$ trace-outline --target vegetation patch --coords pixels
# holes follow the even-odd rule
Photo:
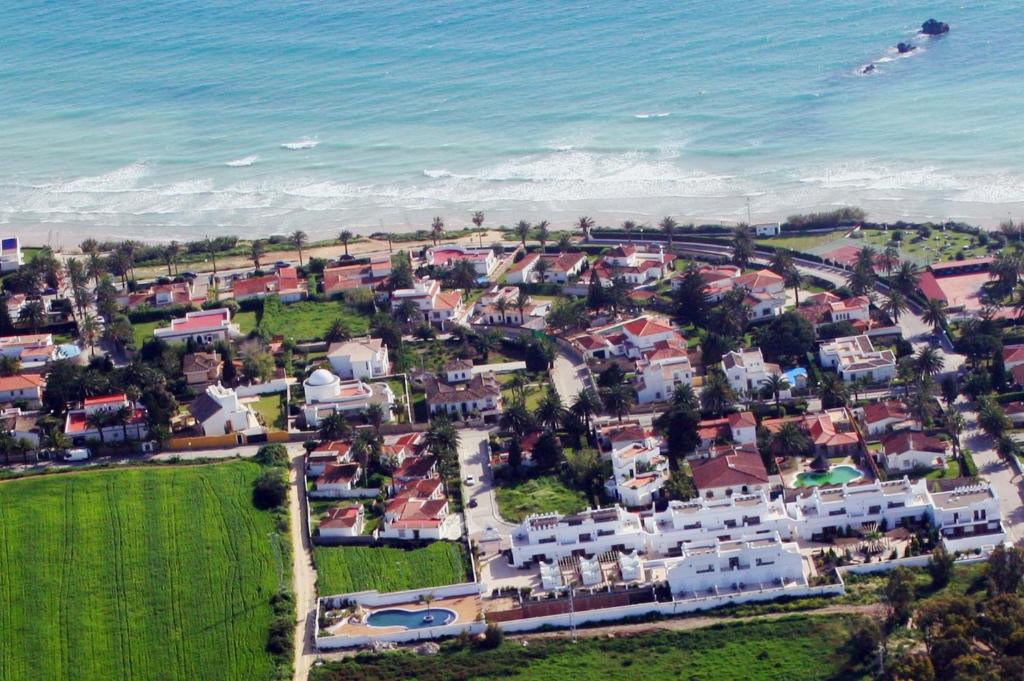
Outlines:
[[[565,514],[575,513],[588,507],[586,496],[582,492],[569,488],[558,476],[548,475],[515,482],[506,483],[496,487],[496,495],[501,517],[510,522],[517,523],[534,513],[548,513],[555,512]]]
[[[262,418],[264,425],[273,430],[287,430],[287,418],[285,410],[284,392],[260,396],[258,400],[252,403],[252,407]]]
[[[290,581],[289,546],[281,546],[272,514],[253,508],[252,485],[261,467],[245,461],[212,465],[183,467],[143,467],[36,477],[3,483],[0,498],[0,630],[7,632],[10,645],[0,646],[0,675],[4,680],[77,678],[100,679],[269,679],[275,676],[274,660],[268,650],[268,633],[274,614],[271,598]]]
[[[368,316],[359,314],[341,301],[302,301],[286,305],[275,297],[268,297],[264,302],[263,314],[260,323],[260,328],[271,335],[281,335],[294,340],[319,340],[324,338],[336,320],[342,320],[349,334],[353,336],[366,335],[369,330]]]
[[[521,681],[638,678],[657,681],[683,679],[710,681],[787,679],[800,681],[862,677],[865,672],[850,640],[862,619],[848,616],[820,617],[796,616],[778,620],[721,625],[684,632],[664,631],[611,639],[597,638],[533,640],[526,648],[516,642],[506,642],[492,650],[473,648],[458,640],[446,644],[441,654],[434,656],[419,656],[408,653],[361,655],[313,669],[312,681],[388,681],[413,678],[423,681],[446,680],[516,679]]]
[[[316,547],[314,552],[318,579],[318,588],[321,595],[341,594],[376,589],[382,592],[395,591],[460,583],[468,580],[468,559],[462,543],[434,542],[423,548],[411,549],[384,547]]]

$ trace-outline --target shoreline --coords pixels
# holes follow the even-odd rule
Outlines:
[[[81,242],[88,238],[104,241],[136,241],[148,245],[165,244],[173,240],[181,242],[197,241],[207,237],[235,236],[241,240],[264,239],[272,235],[288,234],[295,229],[284,230],[256,231],[243,225],[232,227],[220,226],[206,230],[172,225],[148,227],[145,234],[121,234],[120,228],[95,224],[51,223],[0,224],[0,235],[19,237],[24,247],[51,247],[58,252],[77,253]],[[411,239],[417,231],[429,231],[431,216],[419,222],[411,222],[390,228],[381,223],[374,225],[359,225],[324,219],[331,227],[297,227],[307,233],[313,249],[317,242],[335,239],[341,228],[348,229],[357,237],[386,246],[386,240],[369,239],[371,234],[390,232],[395,235],[404,236],[406,240],[393,242],[395,249],[430,243],[430,239]],[[533,223],[547,218],[551,232],[567,231],[578,232],[574,217],[554,219],[544,217],[544,213],[527,211],[513,218],[505,218],[510,211],[500,211],[502,219],[485,222],[483,229],[487,230],[484,241],[502,233],[501,228],[511,229],[521,218]],[[654,230],[663,214],[597,211],[581,211],[578,215],[589,215],[595,219],[596,227],[618,228],[624,220],[632,220],[645,230]],[[747,220],[736,217],[699,217],[667,212],[681,224],[733,226]],[[942,223],[943,219],[930,219],[924,216],[884,215],[867,211],[867,221],[875,223]],[[828,204],[779,215],[753,213],[750,220],[754,224],[765,222],[785,222],[788,216],[798,213],[822,212],[837,208],[840,204]],[[998,231],[1001,220],[1022,219],[1008,210],[986,222],[951,216],[951,220],[989,231]],[[474,228],[466,214],[454,214],[436,211],[444,219],[447,230],[454,232]],[[356,252],[359,242],[352,242],[349,249]],[[449,237],[442,240],[447,242],[458,241],[462,238]],[[858,205],[852,202],[848,206]]]

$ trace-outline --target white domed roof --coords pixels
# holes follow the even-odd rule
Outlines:
[[[305,381],[307,385],[314,386],[324,386],[339,380],[333,374],[325,369],[321,368],[314,371]]]

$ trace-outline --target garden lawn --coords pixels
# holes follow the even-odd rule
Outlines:
[[[285,408],[284,393],[273,393],[261,396],[256,402],[252,403],[253,408],[262,418],[264,423],[269,429],[276,430],[287,430],[287,418],[285,412]]]
[[[141,348],[146,341],[154,337],[153,333],[154,329],[168,326],[170,322],[157,320],[159,321],[133,323],[132,326],[135,348]]]
[[[453,584],[468,581],[466,553],[461,543],[435,542],[423,548],[411,549],[384,547],[315,547],[315,557],[319,591],[322,596],[348,593],[374,589],[384,592]]]
[[[824,245],[841,238],[845,232],[841,230],[837,231],[820,234],[800,235],[784,236],[756,239],[756,244],[781,248],[787,248],[792,250],[805,252]]]
[[[285,305],[277,297],[270,297],[264,300],[264,307],[260,328],[272,335],[280,335],[297,340],[319,340],[324,338],[334,321],[340,318],[344,321],[350,335],[354,336],[365,335],[369,329],[368,317],[355,311],[340,301],[302,301]]]
[[[939,261],[954,260],[958,252],[963,252],[966,258],[988,256],[988,249],[978,244],[976,236],[950,230],[944,231],[933,229],[928,239],[919,239],[916,230],[902,230],[903,238],[899,245],[899,249],[901,257],[915,262],[920,265],[925,265]],[[879,251],[884,250],[890,241],[893,229],[888,232],[878,230],[862,229],[863,238],[848,241],[858,246],[869,245]]]
[[[269,679],[273,672],[272,659],[265,649],[272,614],[269,600],[281,581],[288,581],[287,556],[272,544],[272,516],[253,507],[250,487],[260,468],[246,461],[202,466],[155,466],[32,477],[0,484],[0,627],[6,643],[0,646],[0,677],[6,681],[46,679]]]
[[[556,476],[542,476],[510,484],[501,484],[495,488],[496,497],[501,517],[509,522],[518,523],[531,514],[556,512],[564,514],[575,513],[588,507],[587,499],[582,492],[569,488]]]
[[[575,642],[567,637],[530,641],[528,648],[510,640],[495,650],[449,649],[434,657],[407,653],[356,657],[315,668],[310,678],[314,681],[390,681],[413,678],[423,681],[439,681],[443,679],[513,679],[521,681],[620,679],[715,681],[751,681],[785,679],[792,681],[871,678],[851,658],[847,644],[859,619],[847,616],[820,617],[794,616],[772,621],[757,621],[715,626],[688,631],[664,631],[612,638],[584,637]]]

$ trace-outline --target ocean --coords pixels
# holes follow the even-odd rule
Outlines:
[[[86,234],[141,239],[185,239],[217,234],[266,235],[304,229],[312,235],[426,228],[435,214],[455,228],[467,224],[471,210],[484,210],[490,226],[544,218],[561,227],[585,213],[608,225],[627,219],[653,223],[669,213],[681,221],[739,221],[780,219],[792,213],[858,204],[877,220],[953,218],[986,225],[1024,217],[1024,97],[1019,2],[934,3],[903,0],[823,0],[579,2],[245,0],[68,2],[3,0],[0,27],[0,218],[3,230],[71,246]],[[951,24],[951,33],[935,39],[915,35],[930,15]],[[894,45],[910,40],[918,49],[898,56]]]

